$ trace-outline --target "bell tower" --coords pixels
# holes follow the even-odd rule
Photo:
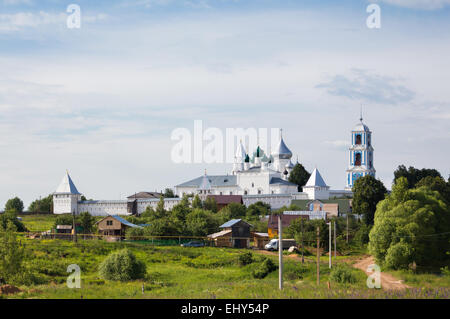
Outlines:
[[[368,175],[375,177],[375,170],[373,160],[373,154],[374,150],[372,146],[372,133],[366,124],[363,123],[362,110],[361,112],[360,121],[353,129],[351,133],[351,138],[352,142],[349,151],[349,165],[346,171],[347,178],[346,183],[346,190],[351,190],[356,180],[361,177]]]

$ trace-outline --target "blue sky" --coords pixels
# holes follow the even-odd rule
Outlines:
[[[364,120],[373,132],[374,164],[379,178],[390,188],[394,169],[401,164],[438,169],[444,176],[448,176],[450,101],[450,0],[393,0],[375,1],[381,6],[381,29],[368,29],[366,7],[373,1],[169,0],[99,1],[15,0],[0,0],[0,155],[0,207],[10,197],[18,195],[28,204],[34,199],[53,192],[65,171],[69,170],[79,190],[88,197],[99,199],[119,199],[140,190],[159,190],[198,176],[206,168],[210,174],[222,174],[230,171],[230,164],[175,164],[170,160],[172,130],[178,127],[193,129],[193,120],[202,119],[205,127],[284,127],[285,142],[308,170],[318,167],[327,183],[336,189],[344,188],[350,130],[358,121],[360,104],[364,105]],[[82,12],[82,29],[68,29],[66,7],[72,3],[80,4]]]

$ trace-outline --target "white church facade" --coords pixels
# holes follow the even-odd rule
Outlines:
[[[362,120],[362,115],[360,121],[352,131],[352,144],[349,150],[349,165],[346,171],[346,188],[342,190],[331,190],[316,167],[300,193],[297,186],[289,181],[289,176],[295,166],[292,162],[292,153],[286,144],[281,133],[279,143],[275,149],[269,156],[259,147],[250,155],[240,141],[237,148],[232,169],[229,174],[221,175],[207,175],[206,171],[203,175],[189,181],[179,184],[174,187],[177,198],[164,198],[165,209],[169,210],[179,203],[184,195],[199,195],[203,200],[209,195],[241,195],[244,204],[248,206],[259,201],[267,203],[274,209],[290,205],[293,200],[327,200],[331,198],[352,197],[351,187],[358,178],[369,174],[375,176],[373,161],[372,133]],[[81,200],[81,194],[77,189],[70,176],[66,173],[57,189],[53,194],[54,214],[89,212],[93,216],[141,214],[148,207],[156,208],[159,198],[136,198],[130,197],[126,200],[97,200],[85,201]]]

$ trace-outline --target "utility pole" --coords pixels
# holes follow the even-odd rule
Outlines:
[[[320,238],[320,228],[318,225],[317,230],[317,250],[316,248],[317,256],[317,285],[319,285],[320,281],[320,266],[319,268],[320,260],[319,252]]]
[[[73,242],[76,243],[77,241],[76,225],[75,224],[75,211],[73,211]]]
[[[346,215],[346,225],[347,223],[346,227],[347,225],[346,229],[347,227],[346,232],[346,241],[348,245],[349,239],[349,225],[348,212]]]
[[[304,250],[303,233],[303,217],[301,217],[301,256],[302,264],[304,264]]]
[[[334,253],[335,263],[336,261],[336,252],[337,248],[336,237],[336,219],[334,222]]]
[[[278,216],[278,235],[279,239],[278,243],[279,253],[279,289],[282,290],[283,288],[283,253],[282,234],[282,213],[283,215],[282,211]]]
[[[332,235],[332,223],[330,220],[330,222],[326,224],[329,226],[329,267],[331,270],[332,260],[332,243],[331,239]]]

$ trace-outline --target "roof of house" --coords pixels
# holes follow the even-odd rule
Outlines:
[[[134,194],[127,197],[128,199],[141,198],[156,198],[160,199],[159,198],[164,195],[163,194],[158,192],[141,192]]]
[[[57,194],[69,194],[80,195],[70,176],[68,172],[67,171],[55,192]]]
[[[307,187],[310,186],[323,187],[327,187],[326,183],[325,182],[322,177],[317,168],[315,168],[307,182],[305,186]]]
[[[73,226],[71,225],[58,225],[57,224],[56,229],[72,229]]]
[[[142,226],[136,225],[130,222],[119,216],[115,215],[110,215],[96,222],[99,223],[105,219],[111,217],[115,219],[120,222],[120,223],[129,227],[136,228],[142,228]]]
[[[222,205],[224,205],[232,203],[243,203],[243,200],[241,195],[209,195],[206,197],[210,198],[214,198],[217,204]]]
[[[250,227],[254,227],[252,225],[246,222],[241,219],[233,219],[229,221],[220,226],[220,228],[228,228],[233,226],[238,223],[242,222],[250,226]]]
[[[267,238],[269,237],[268,233],[266,233],[254,232],[253,234],[258,237],[267,237]]]
[[[214,233],[207,236],[209,238],[214,238],[212,239],[226,235],[232,232],[231,231],[230,229],[226,229],[228,230],[223,230],[219,232]]]
[[[282,185],[297,186],[297,184],[292,183],[288,181],[278,177],[271,177],[270,182],[271,185],[279,184]]]
[[[318,201],[325,204],[326,203],[337,203],[339,206],[339,212],[342,213],[350,213],[351,211],[351,199],[348,199],[344,198],[342,199],[336,199],[320,200],[316,200]],[[299,206],[301,210],[305,209],[309,209],[309,203],[313,202],[315,200],[308,199],[306,200],[292,200],[291,204],[293,204]]]
[[[207,177],[211,186],[215,187],[226,186],[236,186],[237,184],[237,180],[235,175],[218,175],[214,176],[208,175]],[[176,186],[177,187],[200,187],[204,177],[204,175],[203,175],[199,177],[183,183]]]

